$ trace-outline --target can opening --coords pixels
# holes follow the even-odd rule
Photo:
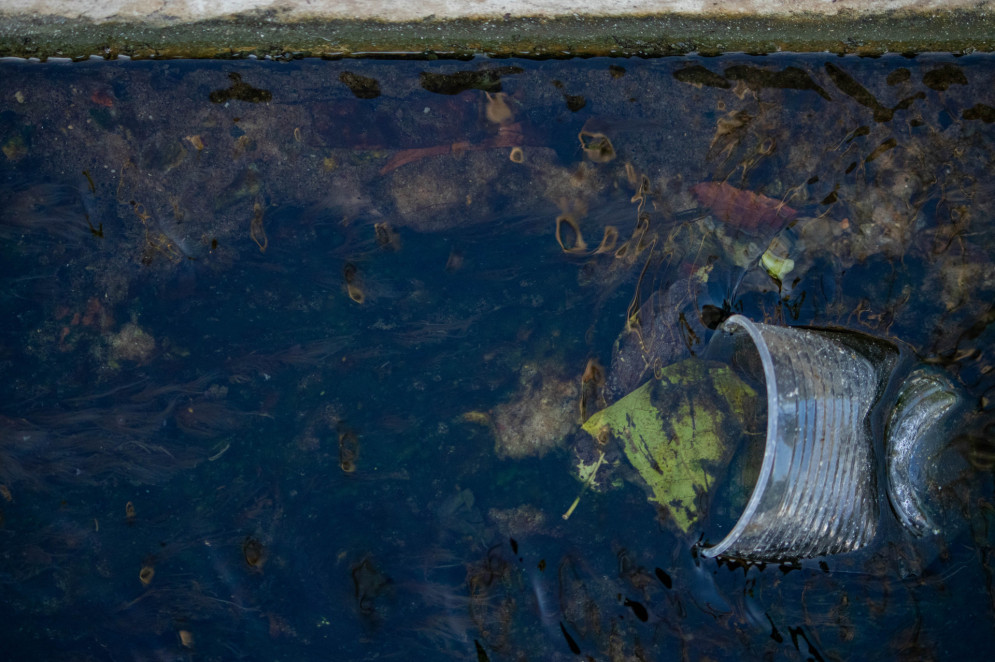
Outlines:
[[[709,497],[704,525],[704,543],[712,547],[730,534],[745,510],[755,489],[763,462],[766,444],[768,407],[766,382],[759,353],[753,343],[749,341],[745,334],[726,335],[725,342],[713,342],[709,347],[707,359],[723,362],[730,367],[735,375],[754,390],[756,396],[750,399],[751,410],[742,412],[743,434],[737,439],[728,440],[734,446],[728,466]]]

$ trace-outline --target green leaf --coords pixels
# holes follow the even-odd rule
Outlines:
[[[708,492],[728,464],[744,429],[744,417],[754,410],[757,392],[736,376],[726,364],[689,359],[664,368],[659,378],[651,380],[612,405],[592,416],[582,428],[596,438],[605,428],[623,448],[626,457],[648,486],[651,500],[668,511],[676,525],[685,533],[700,519],[700,497]]]

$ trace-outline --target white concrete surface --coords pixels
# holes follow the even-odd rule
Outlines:
[[[878,14],[895,10],[925,12],[958,9],[983,10],[995,7],[995,0],[592,0],[584,2],[575,0],[205,0],[0,0],[0,14],[50,16],[98,21],[141,19],[145,22],[164,24],[218,18],[248,12],[275,11],[274,20],[291,21],[310,19],[377,19],[387,21],[408,21],[433,17],[437,19],[466,18],[499,18],[505,16],[562,16],[566,15],[611,16],[679,13],[698,15],[781,15],[815,14],[834,15],[846,10],[862,14]]]

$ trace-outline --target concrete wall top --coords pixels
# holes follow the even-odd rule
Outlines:
[[[600,0],[581,3],[576,0],[420,0],[416,3],[385,0],[4,0],[0,11],[21,15],[52,16],[97,21],[139,19],[152,23],[214,19],[252,12],[273,12],[285,21],[306,19],[408,21],[426,19],[490,18],[510,16],[634,16],[668,14],[708,16],[750,16],[833,15],[843,12],[874,15],[897,11],[924,12],[990,8],[990,0],[820,0]]]
[[[222,58],[254,56],[279,58],[368,56],[463,57],[477,55],[536,57],[603,56],[663,56],[689,53],[716,54],[728,52],[770,53],[780,51],[854,53],[860,54],[995,51],[995,0],[587,0],[308,0],[0,0],[0,56],[80,59],[95,56]]]

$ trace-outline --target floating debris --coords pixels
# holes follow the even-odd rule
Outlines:
[[[146,565],[141,568],[139,575],[139,579],[143,586],[147,586],[150,585],[155,575],[155,571],[152,566]]]
[[[339,465],[343,472],[348,473],[356,472],[359,455],[359,441],[358,437],[354,431],[348,429],[344,429],[339,432],[338,439]]]
[[[358,304],[362,304],[365,300],[365,295],[363,290],[359,283],[358,268],[352,263],[347,263],[343,269],[343,275],[345,282],[347,292],[350,299]]]
[[[690,359],[663,368],[659,376],[590,418],[583,425],[583,430],[596,439],[605,427],[623,449],[626,457],[649,488],[651,501],[657,504],[680,530],[686,533],[697,523],[702,513],[700,498],[714,484],[733,453],[730,440],[740,439],[746,428],[748,412],[756,412],[753,402],[758,394],[724,365]],[[593,468],[580,467],[578,472],[588,474],[585,485],[601,465],[601,459]]]
[[[711,211],[718,219],[735,227],[753,231],[762,231],[777,232],[797,216],[797,211],[782,202],[768,197],[764,195],[738,189],[724,182],[702,182],[691,187],[691,191],[702,205]]]
[[[260,252],[265,253],[268,246],[268,238],[266,234],[263,222],[264,206],[258,201],[253,204],[253,214],[250,223],[250,236],[259,248]]]
[[[568,434],[576,428],[576,406],[580,393],[576,379],[563,379],[557,376],[558,371],[547,366],[525,365],[521,370],[519,388],[509,401],[495,407],[492,413],[495,435],[495,449],[498,457],[516,459],[528,457],[541,457],[561,444]]]
[[[919,369],[906,378],[887,423],[886,442],[887,489],[891,504],[903,525],[917,536],[940,534],[938,487],[944,482],[938,479],[943,470],[941,457],[949,443],[948,418],[962,401],[959,394],[948,379],[936,373]]]
[[[363,76],[349,71],[344,71],[339,74],[339,80],[347,86],[356,98],[361,99],[373,99],[379,97],[381,93],[379,82],[375,78]]]
[[[583,129],[578,135],[583,153],[592,161],[598,163],[607,163],[615,159],[616,155],[615,150],[608,136],[600,132],[590,132]]]
[[[234,72],[230,72],[227,77],[233,82],[229,88],[212,91],[209,96],[211,102],[217,104],[224,103],[233,100],[243,101],[253,103],[259,103],[270,102],[272,99],[272,93],[267,90],[255,88],[242,80],[241,74]]]
[[[266,551],[262,542],[252,536],[248,536],[242,543],[242,552],[245,563],[253,570],[257,571],[261,570],[266,560]]]

